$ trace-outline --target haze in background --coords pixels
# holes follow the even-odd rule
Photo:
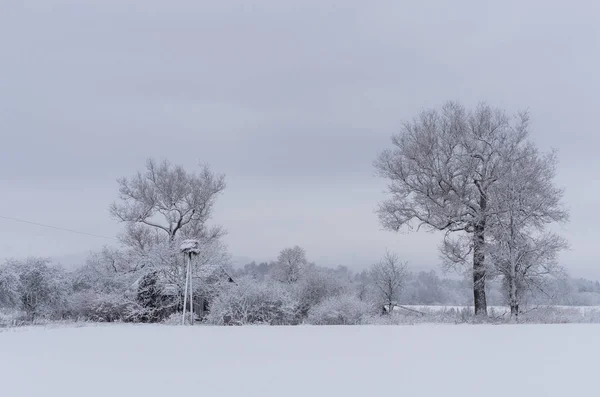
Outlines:
[[[312,261],[331,266],[342,264],[359,269],[379,259],[386,248],[399,253],[414,268],[437,268],[439,234],[395,234],[381,231],[374,209],[383,196],[384,182],[374,177],[372,162],[404,120],[427,107],[438,106],[451,98],[473,107],[480,99],[512,111],[524,108],[531,110],[533,137],[542,149],[559,148],[559,185],[566,187],[566,200],[571,210],[571,224],[563,230],[573,247],[561,257],[572,274],[599,278],[597,228],[600,221],[597,203],[600,140],[596,120],[600,102],[600,41],[599,6],[595,1],[579,2],[577,8],[558,1],[506,1],[492,4],[476,1],[433,2],[341,1],[219,1],[40,0],[3,3],[0,20],[0,214],[114,238],[121,226],[109,218],[108,206],[117,196],[116,178],[130,175],[142,168],[146,157],[166,158],[191,170],[200,162],[210,163],[214,171],[227,173],[228,189],[218,202],[214,220],[229,229],[226,241],[238,262],[273,259],[284,246],[302,245]],[[82,254],[116,241],[50,230],[0,219],[0,257],[39,255],[81,260]]]

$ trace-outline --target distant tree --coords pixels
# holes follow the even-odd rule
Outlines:
[[[285,248],[280,252],[274,272],[274,277],[279,281],[287,283],[294,283],[298,281],[308,265],[308,262],[306,258],[306,253],[304,249],[298,246],[295,246],[291,248]]]
[[[304,270],[300,279],[295,283],[289,285],[299,303],[299,310],[300,316],[304,318],[312,308],[328,298],[348,293],[350,290],[349,280],[340,277],[335,270],[311,265]]]
[[[422,227],[449,233],[462,232],[470,235],[469,250],[472,256],[473,295],[476,315],[484,315],[488,312],[485,291],[486,269],[485,263],[486,237],[490,217],[497,210],[490,194],[502,180],[509,164],[506,152],[525,143],[528,133],[528,115],[522,112],[513,121],[504,112],[483,104],[471,111],[454,102],[449,102],[439,110],[424,111],[411,122],[405,122],[402,132],[392,137],[393,149],[382,152],[376,161],[375,166],[380,175],[390,182],[388,190],[389,198],[379,206],[379,217],[384,227],[396,231],[403,227],[411,227],[416,224],[418,230]]]
[[[372,266],[371,271],[371,278],[375,288],[376,293],[380,302],[387,307],[390,312],[397,303],[408,276],[407,265],[400,261],[398,255],[388,252],[380,262]]]
[[[441,305],[447,303],[447,292],[443,290],[442,282],[434,270],[427,272],[422,271],[409,277],[407,284],[403,291],[402,295],[406,297],[409,302],[421,305]]]
[[[355,275],[353,282],[355,290],[356,295],[358,299],[364,302],[371,301],[373,300],[373,289],[372,289],[370,273],[368,270],[363,270],[363,271]]]
[[[18,286],[19,308],[25,312],[29,320],[33,322],[39,317],[44,316],[59,316],[67,306],[66,301],[70,285],[63,270],[56,267],[50,266],[50,261],[45,258],[29,258],[21,261],[9,261],[8,266],[13,269],[18,278]]]
[[[267,278],[269,274],[274,274],[274,270],[276,266],[276,262],[272,262],[268,263],[266,262],[262,262],[258,264],[256,262],[252,262],[247,264],[242,268],[234,272],[241,277],[248,276],[254,279],[263,281]]]
[[[19,297],[20,281],[15,268],[11,262],[0,264],[0,308],[13,309],[19,306]]]

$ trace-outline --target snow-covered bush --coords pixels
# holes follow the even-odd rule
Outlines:
[[[570,323],[600,323],[600,308],[596,307],[576,307],[554,306],[544,306],[540,307],[534,307],[524,311],[524,313],[520,315],[518,321],[524,323],[547,324]]]
[[[308,270],[305,274],[296,284],[292,286],[293,292],[299,304],[300,314],[302,317],[306,317],[311,308],[315,307],[327,298],[339,295],[345,293],[349,289],[348,285],[331,271],[321,268],[313,268]]]
[[[4,310],[0,309],[0,328],[11,327],[19,326],[25,324],[25,314],[19,311],[15,310],[8,310],[4,309]]]
[[[106,322],[125,321],[131,313],[131,309],[132,303],[128,301],[120,294],[108,294],[96,293],[92,291],[85,291],[76,293],[70,296],[69,301],[70,311],[72,318],[82,320],[97,322]]]
[[[181,325],[182,323],[182,314],[181,312],[177,312],[170,315],[161,322],[162,324],[169,325]],[[191,321],[191,315],[188,310],[186,313],[186,324],[189,324]],[[196,314],[194,314],[194,322],[200,321],[200,317]]]
[[[309,310],[307,318],[308,323],[316,325],[353,325],[363,323],[368,315],[373,315],[376,311],[374,307],[362,301],[357,296],[345,294],[345,295],[329,297]]]
[[[162,324],[169,325],[181,325],[182,323],[182,313],[174,313],[165,318],[162,322]],[[186,324],[190,322],[190,318],[191,316],[189,312],[187,312],[186,315]],[[197,319],[197,316],[194,317]]]
[[[298,303],[289,292],[281,285],[277,283],[263,283],[243,277],[234,284],[227,285],[211,304],[209,313],[206,318],[207,323],[218,325],[233,325],[256,324],[282,325],[293,324],[297,322],[298,310]]]
[[[37,318],[61,319],[68,315],[67,297],[71,291],[66,273],[60,268],[52,266],[47,258],[29,258],[24,260],[11,260],[4,263],[3,288],[4,292],[0,292],[4,296],[3,300],[15,309],[25,312],[28,321],[34,322]]]

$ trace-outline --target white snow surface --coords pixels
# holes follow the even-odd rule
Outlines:
[[[479,397],[596,395],[599,391],[597,362],[600,357],[600,325],[567,324],[563,325],[441,325],[385,326],[209,327],[203,326],[191,327],[156,325],[113,325],[90,327],[28,328],[0,332],[0,389],[3,396],[95,397],[118,396],[259,396],[263,397],[278,396],[386,396],[390,395]]]
[[[442,313],[451,310],[459,311],[467,309],[472,312],[474,311],[474,306],[440,305],[403,305],[401,306],[396,306],[393,310],[398,312],[402,312],[409,309],[431,313]],[[577,306],[555,305],[538,305],[529,307],[525,306],[520,309],[525,312],[541,309],[554,309],[568,311],[570,310],[579,312],[583,315],[589,314],[596,311],[600,311],[600,306]],[[488,314],[502,315],[506,314],[510,314],[510,306],[493,306],[487,305]]]
[[[200,252],[199,245],[200,247],[200,243],[198,240],[194,239],[186,239],[181,243],[180,248],[181,251],[189,253],[196,253],[196,254]]]

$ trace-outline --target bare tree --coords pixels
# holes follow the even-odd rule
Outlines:
[[[274,270],[275,274],[274,275],[277,280],[288,283],[294,283],[298,281],[308,265],[308,262],[306,258],[306,253],[304,249],[298,246],[293,246],[295,247],[283,249],[280,253]]]
[[[172,166],[167,160],[160,163],[148,158],[145,173],[138,172],[133,178],[123,178],[118,180],[121,204],[114,203],[110,209],[112,215],[119,221],[143,225],[164,231],[172,242],[179,231],[189,228],[202,229],[207,221],[211,216],[214,203],[217,197],[225,188],[224,175],[215,175],[206,165],[202,168],[200,173],[189,173],[180,166]]]
[[[143,296],[143,301],[161,313],[168,313],[164,306],[170,306],[166,309],[180,306],[185,276],[185,266],[175,241],[185,238],[192,238],[201,242],[201,254],[193,267],[193,278],[202,277],[216,268],[221,269],[228,257],[225,247],[219,240],[225,232],[220,226],[209,227],[207,223],[211,217],[214,203],[225,187],[224,175],[215,175],[206,165],[197,173],[189,173],[180,166],[173,166],[167,160],[159,163],[150,158],[146,164],[146,171],[137,173],[134,177],[118,179],[120,203],[114,203],[110,208],[112,216],[128,225],[120,239],[126,248],[125,252],[131,271],[139,273],[138,295]],[[166,302],[161,294],[163,290],[168,290],[171,297]],[[147,292],[141,286],[146,286]]]
[[[390,313],[398,301],[402,289],[408,277],[407,265],[399,260],[399,256],[388,251],[382,260],[371,268],[371,278],[375,288],[375,292],[378,296],[380,301],[387,307]]]
[[[469,250],[472,254],[473,288],[475,314],[484,315],[488,312],[485,291],[486,270],[485,263],[485,243],[488,219],[496,211],[489,195],[494,186],[502,179],[508,163],[505,153],[526,143],[528,118],[524,112],[513,120],[502,111],[483,104],[470,112],[457,103],[449,102],[439,110],[423,111],[414,121],[404,123],[402,132],[392,138],[394,148],[381,153],[375,163],[378,173],[390,182],[388,187],[389,199],[379,205],[379,218],[385,228],[397,231],[403,227],[413,227],[444,231],[448,233],[461,232],[470,235]]]
[[[562,269],[558,266],[557,257],[558,253],[567,247],[566,241],[561,237],[546,230],[547,226],[556,222],[562,223],[567,221],[568,214],[561,202],[564,192],[553,184],[557,159],[555,153],[541,156],[533,146],[528,145],[521,150],[515,152],[501,182],[492,193],[494,200],[497,204],[497,211],[490,220],[490,231],[491,241],[489,249],[494,268],[502,276],[509,302],[512,316],[518,316],[520,303],[525,292],[534,288],[543,290],[543,281],[548,276],[560,274]]]

